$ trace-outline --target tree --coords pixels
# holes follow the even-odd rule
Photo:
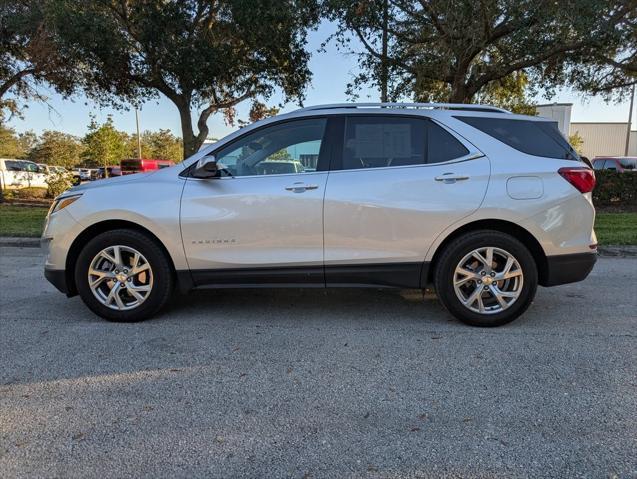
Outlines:
[[[31,131],[20,134],[18,134],[12,129],[7,127],[0,122],[0,157],[5,158],[11,158],[22,159],[27,158],[36,140],[35,134]]]
[[[582,137],[580,136],[578,132],[573,133],[575,134],[569,135],[568,140],[570,144],[576,151],[579,155],[583,155],[583,151],[584,141]]]
[[[46,130],[41,136],[37,145],[31,151],[29,156],[34,161],[51,165],[62,166],[66,168],[70,168],[75,167],[80,164],[83,150],[83,146],[79,139],[69,134],[57,131],[52,131]]]
[[[239,119],[238,122],[240,127],[244,127],[250,124],[255,122],[272,116],[276,116],[280,111],[278,107],[269,107],[263,103],[258,101],[254,101],[251,106],[248,116],[248,121]]]
[[[183,153],[181,143],[181,138],[175,136],[168,129],[161,129],[157,132],[145,131],[142,136],[142,157],[147,158],[173,160],[171,161],[179,162],[183,160]]]
[[[528,95],[528,77],[523,71],[519,71],[499,80],[491,82],[484,87],[475,95],[473,101],[484,104],[488,104],[500,107],[519,114],[536,115],[537,111],[532,100]]]
[[[622,100],[630,93],[631,86],[637,83],[637,8],[633,8],[615,27],[615,34],[620,40],[621,47],[615,51],[593,47],[584,51],[577,57],[572,60],[570,67],[566,71],[565,79],[579,90],[601,95],[609,99],[615,97]]]
[[[87,94],[102,102],[137,102],[163,94],[178,108],[181,122],[184,156],[189,156],[197,151],[209,133],[207,121],[212,114],[233,107],[247,98],[269,97],[277,87],[281,88],[287,100],[302,100],[304,88],[309,81],[308,54],[305,49],[307,28],[318,21],[318,9],[312,0],[226,0],[132,1],[106,0],[98,2],[86,2],[82,0],[56,0],[48,13],[58,35],[61,54],[79,61]],[[193,125],[193,109],[198,111]]]
[[[122,159],[130,156],[128,137],[126,133],[116,130],[111,117],[109,116],[106,122],[100,125],[92,118],[88,128],[89,130],[83,139],[85,148],[82,156],[83,160],[86,165],[98,165],[106,167],[113,165],[119,165]],[[108,175],[107,169],[104,175]]]
[[[386,64],[391,99],[409,96],[420,101],[444,101],[464,103],[473,101],[479,93],[504,87],[521,79],[515,76],[523,71],[528,88],[535,90],[541,88],[550,96],[555,87],[568,84],[592,91],[586,80],[591,79],[577,70],[586,62],[619,57],[628,48],[629,28],[620,28],[637,12],[637,4],[632,0],[617,1],[613,0],[487,0],[479,2],[472,0],[390,0],[388,22],[384,28],[384,0],[327,0],[327,14],[341,26],[336,36],[341,46],[347,48],[351,34],[360,41],[359,64],[361,71],[349,88],[352,93],[365,82],[379,87]],[[387,55],[383,53],[382,31],[388,32]]]
[[[25,100],[46,100],[39,90],[44,82],[54,84],[59,93],[70,94],[74,89],[76,84],[75,69],[71,59],[60,56],[53,39],[53,35],[44,20],[44,0],[0,0],[0,119],[7,115],[20,114],[21,102]]]

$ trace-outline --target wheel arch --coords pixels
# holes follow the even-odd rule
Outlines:
[[[506,220],[490,219],[484,219],[478,220],[462,225],[452,232],[439,244],[434,253],[428,269],[427,282],[431,283],[439,259],[443,252],[450,243],[457,238],[469,232],[480,230],[490,230],[497,231],[508,234],[521,241],[529,250],[535,261],[538,272],[538,281],[541,286],[546,283],[548,271],[548,264],[546,255],[542,247],[536,238],[526,229],[517,224]]]
[[[93,238],[102,233],[118,229],[131,229],[142,233],[154,240],[164,253],[168,259],[174,274],[176,270],[174,262],[172,257],[162,242],[153,232],[141,225],[125,220],[114,219],[112,220],[106,220],[95,223],[83,230],[74,240],[70,247],[66,257],[65,270],[66,282],[68,290],[67,295],[74,296],[78,293],[75,281],[75,266],[80,253],[84,245]]]

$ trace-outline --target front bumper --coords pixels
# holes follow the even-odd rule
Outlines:
[[[69,290],[66,274],[66,270],[54,270],[45,268],[44,273],[45,278],[54,286],[61,292],[69,296],[73,296]]]
[[[591,252],[589,253],[579,253],[562,255],[548,256],[547,261],[546,269],[539,282],[543,286],[553,286],[581,281],[585,279],[592,270],[597,259],[597,252]]]

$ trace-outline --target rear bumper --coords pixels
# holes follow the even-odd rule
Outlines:
[[[597,253],[592,252],[588,253],[581,253],[551,256],[547,256],[547,265],[546,272],[540,280],[541,286],[553,286],[581,281],[585,279],[592,270],[597,259]]]

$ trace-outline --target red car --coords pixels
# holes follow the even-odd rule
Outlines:
[[[153,171],[176,165],[173,161],[156,159],[125,159],[121,161],[121,171],[122,175],[132,174],[136,173]]]
[[[618,172],[624,172],[637,171],[637,157],[597,157],[593,159],[593,166],[595,170],[614,170]]]

